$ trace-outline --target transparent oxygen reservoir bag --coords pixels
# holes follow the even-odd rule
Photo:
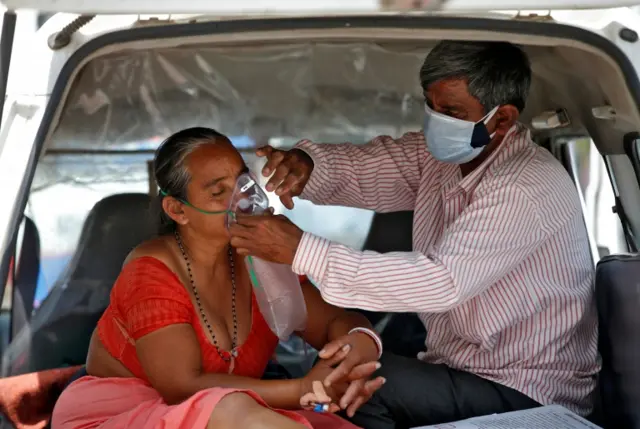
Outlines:
[[[245,261],[260,310],[271,330],[282,340],[287,340],[293,332],[303,330],[306,326],[307,314],[306,307],[298,276],[292,271],[291,266],[270,262],[251,256],[246,256]],[[251,173],[243,173],[238,178],[231,199],[227,219],[228,226],[235,222],[236,214],[255,215],[263,214],[269,207],[268,197]]]

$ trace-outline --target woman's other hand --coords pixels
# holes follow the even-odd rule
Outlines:
[[[312,390],[301,397],[300,404],[303,409],[309,410],[314,409],[317,404],[328,405],[327,412],[334,413],[340,410],[340,408],[332,399],[328,394],[321,380],[312,381]]]
[[[332,367],[328,365],[324,361],[320,360],[314,366],[305,376],[300,379],[300,390],[301,406],[303,402],[308,403],[312,402],[332,404],[336,407],[330,407],[330,409],[336,408],[336,411],[341,409],[336,405],[348,388],[348,382],[339,382],[330,387],[324,386],[324,381],[329,374],[333,371]]]
[[[331,367],[338,365],[324,380],[324,385],[328,388],[337,382],[350,381],[349,386],[338,402],[340,408],[346,410],[348,416],[352,417],[360,406],[367,402],[370,398],[386,381],[383,377],[370,378],[376,370],[380,368],[380,364],[377,360],[379,353],[378,345],[369,335],[361,332],[356,332],[342,337],[327,344],[319,353],[322,362]]]
[[[363,376],[369,376],[380,367],[377,361],[380,353],[378,345],[369,334],[361,332],[354,332],[340,337],[326,344],[319,353],[319,357],[329,366],[335,368],[324,381],[326,387],[337,381],[346,379],[351,375],[351,379],[363,378]]]

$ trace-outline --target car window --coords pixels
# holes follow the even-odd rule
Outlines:
[[[612,209],[615,204],[615,198],[612,184],[607,172],[604,159],[595,146],[594,141],[587,137],[571,139],[568,143],[571,148],[572,159],[577,171],[577,180],[585,200],[585,220],[600,251],[600,256],[616,253],[626,252],[627,248],[620,219]]]

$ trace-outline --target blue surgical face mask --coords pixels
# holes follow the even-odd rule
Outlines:
[[[456,164],[463,164],[471,161],[481,153],[485,146],[489,144],[495,133],[489,135],[485,125],[494,115],[500,106],[497,106],[478,122],[473,122],[455,118],[436,112],[425,103],[424,133],[428,151],[439,161]]]

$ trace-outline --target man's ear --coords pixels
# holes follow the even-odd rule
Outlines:
[[[519,118],[519,111],[514,105],[502,105],[497,111],[487,127],[490,133],[494,132],[490,130],[495,130],[496,137],[504,137],[507,133],[517,121]],[[494,125],[490,123],[494,121]]]
[[[173,220],[180,225],[185,225],[188,223],[188,219],[185,212],[184,213],[183,203],[172,197],[168,196],[162,200],[162,207],[165,213]]]

